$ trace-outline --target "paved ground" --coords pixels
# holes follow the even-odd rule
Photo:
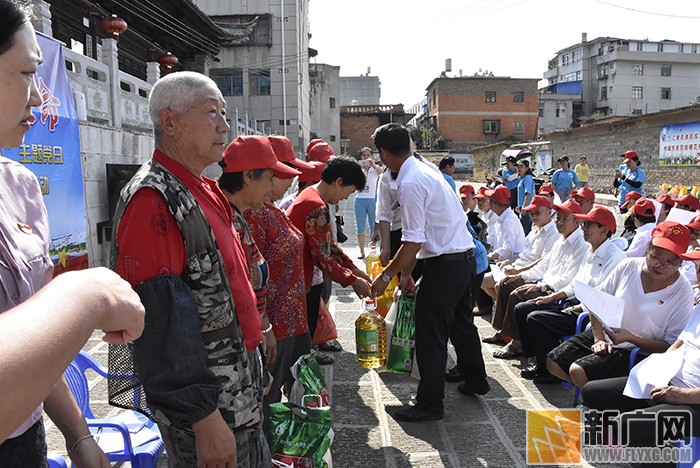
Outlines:
[[[354,321],[360,311],[360,303],[350,288],[335,287],[330,305],[338,327],[339,339],[346,351],[335,353],[336,361],[332,366],[324,366],[328,385],[331,390],[335,437],[333,452],[335,466],[340,468],[351,467],[521,467],[525,466],[526,410],[571,406],[573,392],[558,385],[539,387],[519,377],[520,362],[494,359],[491,355],[496,348],[492,345],[483,345],[483,352],[492,391],[483,397],[465,397],[456,390],[457,384],[446,384],[445,417],[442,421],[421,423],[397,423],[385,411],[385,406],[405,404],[415,395],[416,383],[412,378],[366,370],[356,364],[354,350]],[[353,203],[350,199],[341,206],[346,222],[345,229],[350,239],[342,247],[353,259],[359,255],[354,225]],[[115,410],[106,404],[106,387],[100,379],[94,379],[93,403],[99,416]],[[50,449],[66,455],[61,436],[51,422],[47,420],[47,432]],[[102,361],[106,361],[106,345],[95,339],[89,342],[85,349]],[[475,320],[483,336],[492,331],[487,320],[478,316]]]

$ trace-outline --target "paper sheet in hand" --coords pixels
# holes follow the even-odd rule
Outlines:
[[[605,292],[598,290],[579,281],[575,281],[575,290],[576,296],[580,302],[586,306],[593,315],[607,328],[620,328],[625,303],[623,299],[611,295]]]
[[[672,207],[665,221],[672,221],[677,222],[684,225],[689,224],[692,220],[699,213],[695,212],[692,212]]]
[[[660,387],[668,385],[669,381],[676,375],[682,365],[684,353],[684,346],[670,352],[660,353],[654,353],[638,364],[631,371],[623,393],[626,396],[639,399],[647,399],[651,398],[651,390],[656,387]]]
[[[491,266],[491,272],[494,282],[497,283],[503,279],[506,275],[502,269],[493,263]]]

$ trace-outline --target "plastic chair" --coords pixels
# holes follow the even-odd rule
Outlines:
[[[130,462],[133,468],[156,468],[158,459],[164,451],[164,444],[157,426],[142,414],[128,410],[100,419],[96,419],[90,407],[90,397],[88,380],[84,372],[89,369],[106,378],[107,372],[96,360],[86,353],[81,351],[64,373],[66,379],[79,407],[85,416],[88,425],[95,436],[97,442],[107,454],[108,459],[112,462]],[[102,443],[99,442],[102,434]]]
[[[48,468],[68,468],[67,464],[64,458],[58,454],[51,452],[47,452]]]
[[[700,459],[700,437],[691,437],[689,446],[690,445],[692,452],[692,457],[690,462],[677,462],[677,468],[694,468]],[[678,447],[682,444],[678,443],[673,443],[674,447]]]

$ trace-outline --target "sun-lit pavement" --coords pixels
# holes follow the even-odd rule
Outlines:
[[[323,367],[331,393],[335,438],[332,448],[336,468],[355,467],[526,467],[526,410],[571,407],[573,392],[558,385],[538,386],[519,377],[520,362],[494,359],[491,354],[498,347],[484,344],[482,349],[492,390],[485,396],[466,397],[457,391],[457,384],[446,383],[445,414],[444,420],[419,423],[398,423],[385,412],[385,407],[408,403],[415,394],[417,380],[407,377],[367,370],[358,366],[355,361],[354,322],[360,310],[360,302],[351,289],[335,285],[329,308],[334,315],[344,352],[334,353],[335,364]],[[356,258],[359,254],[355,230],[353,199],[340,203],[345,220],[345,231],[349,239],[342,247],[359,266],[364,263]],[[99,416],[117,410],[106,403],[106,386],[101,379],[95,379],[92,395]],[[46,424],[50,450],[65,454],[62,439],[54,425],[47,419]],[[84,349],[105,363],[107,346],[95,336]],[[474,318],[483,336],[492,332],[487,316]],[[167,466],[164,460],[159,466]]]

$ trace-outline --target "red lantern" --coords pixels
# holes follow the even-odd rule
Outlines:
[[[167,74],[171,72],[174,66],[176,66],[179,62],[178,58],[174,55],[169,52],[161,56],[158,60],[159,64],[165,68],[164,74]]]
[[[101,22],[102,29],[114,39],[118,41],[120,34],[122,34],[127,30],[128,26],[126,22],[122,18],[118,18],[116,14],[113,14],[109,17],[105,17]]]

